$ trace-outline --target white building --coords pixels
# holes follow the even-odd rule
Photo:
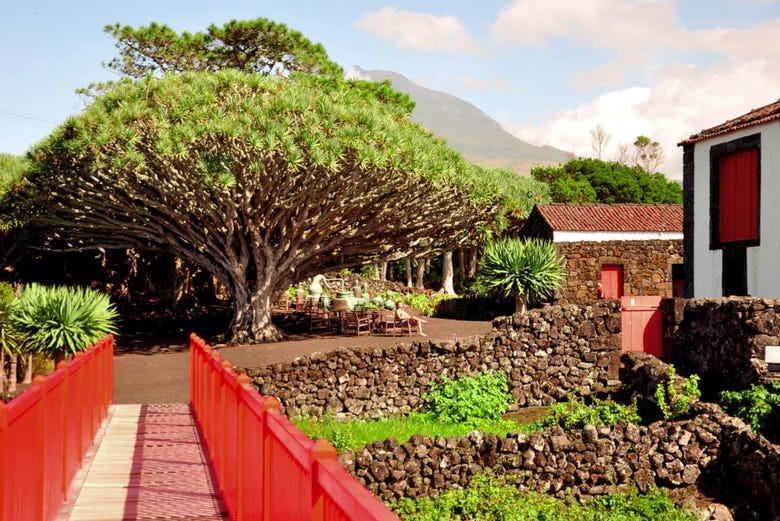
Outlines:
[[[702,131],[680,143],[683,149],[685,296],[698,298],[745,295],[780,299],[780,100],[717,126]]]

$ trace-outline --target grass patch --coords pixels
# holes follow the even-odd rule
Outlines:
[[[413,435],[418,434],[428,437],[439,436],[446,437],[450,436],[457,437],[465,435],[474,430],[493,433],[503,436],[510,432],[520,432],[520,426],[515,422],[503,419],[487,420],[473,420],[468,423],[449,423],[438,420],[432,413],[412,413],[408,415],[375,420],[361,420],[339,421],[328,415],[320,419],[299,417],[291,419],[297,427],[312,439],[326,438],[338,449],[359,449],[374,441],[387,439],[393,437],[403,444]]]
[[[405,521],[466,521],[475,520],[520,521],[630,521],[639,520],[670,521],[695,521],[696,517],[690,512],[674,504],[664,491],[654,489],[645,494],[634,491],[599,497],[582,503],[575,500],[564,502],[543,494],[521,491],[501,478],[486,473],[476,475],[466,489],[455,489],[444,492],[435,497],[423,497],[415,499],[403,498],[390,505],[396,514]]]

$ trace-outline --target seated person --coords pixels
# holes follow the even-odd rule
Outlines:
[[[401,320],[408,320],[410,325],[416,326],[418,334],[423,337],[427,336],[422,330],[422,324],[427,322],[427,321],[418,317],[411,315],[405,310],[402,302],[398,301],[396,304],[395,311],[396,317]]]

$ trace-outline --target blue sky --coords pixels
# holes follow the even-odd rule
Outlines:
[[[0,71],[0,152],[22,154],[71,114],[84,108],[76,89],[114,76],[100,65],[116,55],[112,39],[103,32],[103,25],[117,22],[137,26],[156,21],[178,30],[197,31],[235,19],[268,18],[283,22],[324,45],[332,59],[343,66],[393,70],[431,88],[448,92],[470,101],[517,136],[538,145],[547,144],[592,157],[590,130],[600,125],[612,136],[604,159],[617,157],[620,144],[630,144],[639,133],[661,141],[667,157],[661,168],[671,178],[681,178],[681,155],[676,143],[688,135],[780,98],[780,0],[586,0],[542,0],[358,1],[140,0],[119,2],[110,0],[2,0],[3,30],[0,34]]]

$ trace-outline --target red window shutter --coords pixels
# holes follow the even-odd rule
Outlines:
[[[720,157],[719,174],[719,197],[720,201],[719,224],[719,238],[721,243],[758,239],[758,148],[751,148]]]

